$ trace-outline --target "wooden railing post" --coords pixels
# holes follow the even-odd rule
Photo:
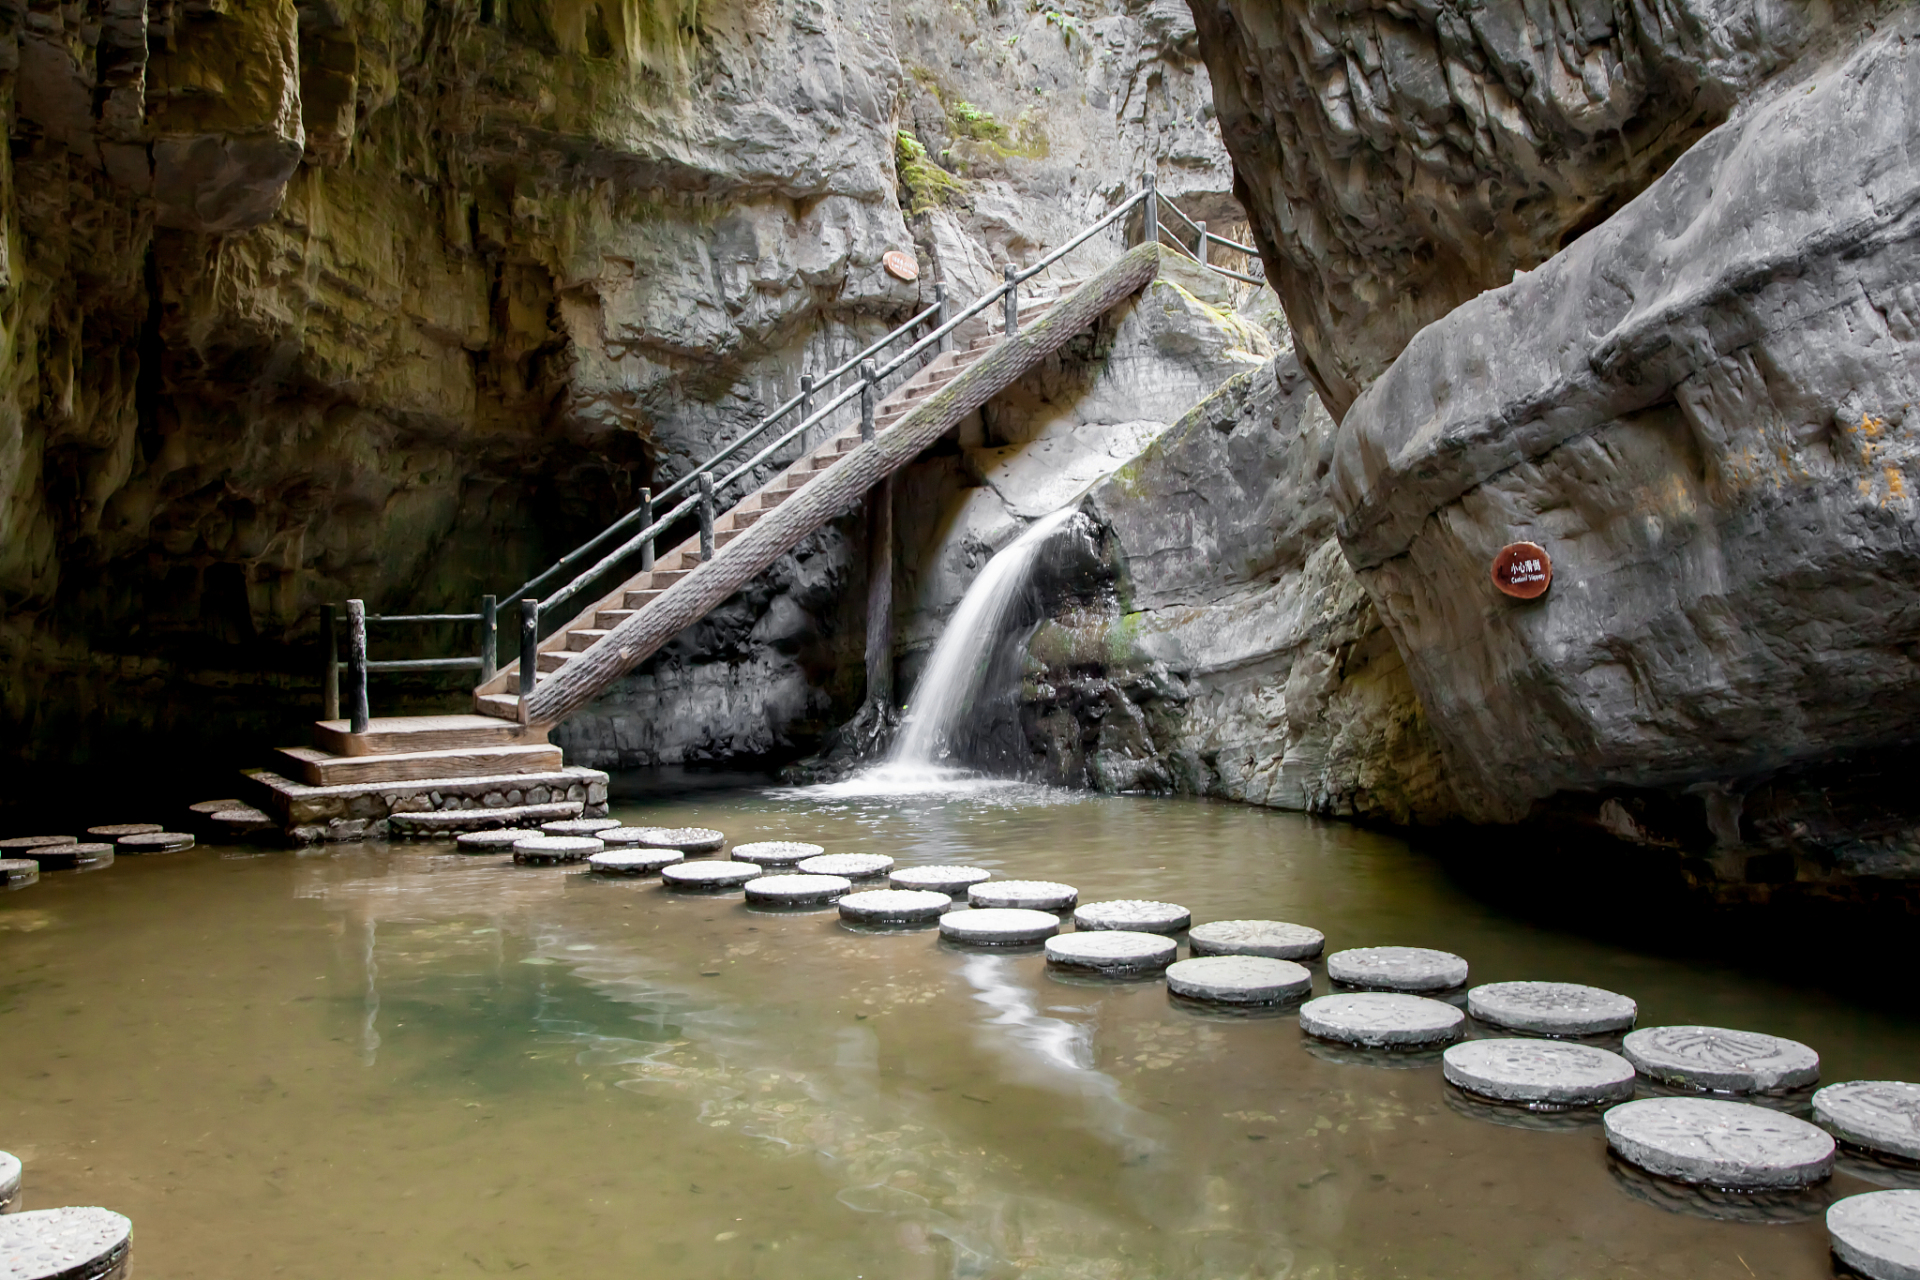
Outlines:
[[[1203,267],[1208,266],[1208,247],[1209,237],[1207,229],[1207,222],[1201,220],[1197,223],[1198,233],[1198,248],[1197,257],[1199,264]]]
[[[875,392],[876,370],[873,362],[869,360],[862,362],[859,372],[862,382],[860,396],[860,434],[863,442],[873,441],[875,429]]]
[[[320,610],[320,624],[323,656],[322,679],[323,720],[337,720],[340,716],[339,655],[335,606],[325,603]]]
[[[1008,337],[1014,336],[1018,330],[1017,268],[1013,265],[1008,263],[1003,269],[1004,289],[1004,334]]]
[[[365,606],[363,600],[351,599],[347,603],[349,634],[348,665],[349,676],[348,687],[350,731],[359,734],[368,732],[370,720],[367,685],[367,639]]]
[[[497,672],[497,601],[495,595],[487,594],[482,599],[480,614],[480,656],[481,660],[480,683],[484,684],[492,679]]]
[[[521,621],[519,643],[519,665],[518,680],[522,722],[526,722],[526,705],[534,690],[537,681],[539,618],[539,605],[537,600],[523,599],[521,603]]]
[[[698,476],[699,500],[700,558],[703,562],[712,559],[714,550],[715,501],[712,474],[703,470]]]
[[[645,528],[653,523],[652,497],[650,488],[641,488],[639,501],[641,526]],[[653,538],[649,537],[643,543],[640,549],[640,569],[644,572],[650,571],[654,568],[655,547]]]
[[[948,322],[949,306],[945,286],[941,283],[935,283],[934,290],[936,313],[933,321],[936,331]],[[950,350],[952,338],[951,334],[942,334],[936,345],[936,354],[944,354]]]
[[[813,395],[815,388],[815,377],[810,373],[803,373],[800,377],[800,400],[798,408],[799,420],[804,421],[813,414]],[[804,434],[800,441],[802,452],[806,450],[808,442]]]
[[[1154,175],[1150,173],[1144,177],[1143,188],[1146,197],[1143,203],[1143,243],[1156,244],[1159,238],[1158,227],[1158,198]]]

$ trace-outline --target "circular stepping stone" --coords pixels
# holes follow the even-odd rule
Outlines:
[[[249,806],[236,806],[213,813],[209,819],[219,836],[240,836],[260,833],[277,828],[275,820],[263,811]]]
[[[599,832],[620,827],[620,821],[608,818],[578,818],[550,821],[541,824],[541,833],[548,836],[560,837],[577,836],[590,837],[597,836]]]
[[[1533,1106],[1594,1106],[1633,1098],[1636,1071],[1621,1055],[1590,1047],[1516,1038],[1479,1040],[1451,1046],[1443,1056],[1443,1077],[1463,1090],[1490,1099]]]
[[[799,874],[763,875],[746,884],[746,897],[749,902],[771,906],[816,905],[830,903],[852,890],[852,881],[842,876]]]
[[[983,946],[1031,944],[1041,942],[1057,933],[1061,924],[1057,916],[1047,912],[1023,909],[963,909],[949,911],[940,918],[940,931],[943,938],[954,942]]]
[[[1190,950],[1194,956],[1232,955],[1252,955],[1280,959],[1297,960],[1319,956],[1324,946],[1324,934],[1310,927],[1276,921],[1256,920],[1231,920],[1212,922],[1192,927],[1188,936]]]
[[[141,823],[115,824],[87,828],[86,834],[100,839],[113,840],[126,835],[148,834],[161,832],[165,829],[157,824]]]
[[[74,845],[61,847],[63,852],[70,852],[75,860],[74,865],[80,868],[92,868],[109,864],[114,860],[115,846],[110,843],[82,843]]]
[[[1076,928],[1083,931],[1116,930],[1162,934],[1176,933],[1188,928],[1191,923],[1190,910],[1175,904],[1140,900],[1114,900],[1079,906],[1073,916]]]
[[[727,861],[711,862],[681,862],[664,867],[660,873],[665,887],[676,890],[700,892],[721,892],[741,887],[749,881],[766,875],[764,869],[756,864]]]
[[[680,850],[640,849],[608,849],[588,855],[587,862],[591,871],[610,875],[643,876],[658,872],[663,868],[683,861],[685,856]]]
[[[39,864],[32,859],[14,858],[0,859],[0,888],[9,890],[25,888],[37,882],[39,875]]]
[[[641,834],[625,839],[624,843],[646,847],[679,849],[691,857],[718,852],[725,844],[724,834],[718,830],[702,828],[651,828],[628,828]]]
[[[8,1280],[103,1280],[124,1275],[123,1265],[129,1251],[132,1223],[124,1216],[99,1207],[66,1207],[10,1214],[0,1218],[0,1274]]]
[[[866,924],[895,924],[924,923],[936,920],[954,908],[953,899],[947,894],[924,890],[883,889],[853,893],[838,900],[841,917],[850,922]]]
[[[1311,990],[1311,974],[1297,963],[1267,957],[1234,955],[1190,959],[1171,964],[1166,973],[1169,990],[1185,998],[1205,1002],[1260,1005],[1281,1003],[1305,997]]]
[[[1757,1190],[1806,1186],[1828,1177],[1834,1161],[1834,1139],[1814,1125],[1773,1110],[1738,1102],[1696,1098],[1652,1098],[1620,1104],[1607,1112],[1603,1121],[1610,1147],[1625,1160],[1652,1173],[1678,1181],[1736,1190]]]
[[[1071,910],[1078,901],[1078,890],[1072,886],[1054,882],[1027,880],[987,881],[973,886],[968,891],[968,902],[972,907],[1059,911]]]
[[[518,863],[529,865],[551,865],[581,861],[605,848],[603,843],[594,837],[541,835],[523,838],[512,845],[514,860]]]
[[[0,1151],[0,1213],[4,1213],[18,1196],[21,1187],[22,1165],[18,1158],[4,1151]]]
[[[22,856],[37,863],[42,871],[72,870],[78,868],[84,860],[91,860],[103,847],[110,857],[114,846],[93,844],[70,844],[42,846],[22,851]]]
[[[1582,1036],[1629,1030],[1637,1017],[1637,1004],[1630,998],[1597,988],[1578,984],[1522,981],[1479,985],[1468,992],[1468,1013],[1491,1025],[1550,1036]]]
[[[1808,1086],[1818,1082],[1820,1058],[1811,1048],[1798,1042],[1763,1034],[1714,1027],[1685,1025],[1645,1028],[1626,1035],[1622,1051],[1640,1073],[1663,1083],[1697,1090],[1739,1093],[1764,1092]]]
[[[730,855],[733,860],[750,862],[765,866],[793,866],[805,860],[824,854],[824,848],[816,844],[792,841],[759,841],[735,846]]]
[[[892,871],[889,882],[894,888],[940,892],[955,896],[963,895],[970,888],[991,878],[992,872],[977,867],[953,865],[912,866]]]
[[[1046,941],[1045,952],[1048,963],[1067,969],[1105,974],[1124,974],[1156,971],[1166,968],[1178,955],[1178,944],[1172,939],[1156,933],[1119,930],[1098,930],[1054,936]]]
[[[154,832],[121,837],[116,842],[116,850],[121,853],[138,855],[167,853],[191,849],[196,841],[191,834],[174,832]]]
[[[243,801],[236,799],[223,799],[200,802],[188,806],[189,811],[202,816],[210,816],[216,813],[237,808],[249,807]]]
[[[510,853],[519,841],[540,837],[540,832],[529,829],[506,828],[463,833],[456,837],[456,846],[461,852],[477,854],[493,854]]]
[[[78,843],[76,837],[60,835],[58,836],[36,836],[16,837],[0,840],[0,851],[28,850],[41,847]]]
[[[1466,1020],[1461,1010],[1443,1002],[1403,993],[1338,993],[1306,1002],[1300,1010],[1300,1026],[1310,1035],[1339,1043],[1372,1048],[1396,1048],[1420,1047],[1451,1042],[1461,1036]]]
[[[1327,974],[1332,981],[1346,986],[1367,990],[1417,992],[1445,990],[1461,986],[1467,981],[1469,969],[1466,960],[1451,953],[1423,948],[1389,946],[1346,950],[1334,953],[1327,958]]]
[[[1843,1142],[1909,1160],[1920,1161],[1920,1085],[1893,1081],[1855,1081],[1826,1086],[1812,1096],[1813,1118]]]
[[[884,855],[860,854],[843,854],[808,857],[797,864],[798,870],[807,874],[844,876],[850,879],[870,878],[886,874],[894,866],[894,859]]]
[[[1832,1205],[1825,1218],[1834,1253],[1847,1265],[1871,1280],[1920,1280],[1920,1190],[1888,1190],[1847,1197]]]

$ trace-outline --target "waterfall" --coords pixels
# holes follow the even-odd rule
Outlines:
[[[1034,561],[1046,539],[1076,515],[1077,506],[1068,506],[1036,521],[1010,544],[994,555],[968,590],[934,648],[926,670],[915,689],[886,769],[902,773],[937,769],[956,728],[975,703],[1011,603],[1026,584]]]

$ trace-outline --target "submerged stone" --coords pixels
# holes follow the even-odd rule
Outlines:
[[[948,894],[927,890],[882,889],[854,893],[838,900],[841,917],[851,922],[873,924],[898,924],[931,922],[955,908],[953,900]]]
[[[1627,997],[1595,987],[1568,983],[1521,981],[1479,985],[1468,992],[1468,1010],[1471,1015],[1492,1025],[1550,1036],[1594,1035],[1631,1029],[1637,1016],[1637,1004]]]
[[[1829,1085],[1812,1095],[1813,1117],[1844,1143],[1920,1162],[1920,1084],[1893,1081],[1855,1081]]]
[[[1593,1047],[1517,1038],[1473,1041],[1448,1047],[1443,1058],[1444,1078],[1465,1091],[1490,1099],[1534,1106],[1592,1106],[1631,1099],[1635,1085],[1635,1069],[1620,1055]]]
[[[938,892],[956,896],[965,894],[972,886],[991,879],[992,873],[982,868],[954,865],[934,865],[895,869],[890,876],[890,884],[895,888]]]
[[[764,869],[756,864],[727,861],[672,863],[661,870],[662,883],[669,889],[698,892],[721,892],[741,887],[750,881],[765,875]]]
[[[1334,953],[1327,960],[1327,973],[1331,980],[1342,985],[1367,990],[1418,992],[1445,990],[1461,986],[1467,981],[1469,969],[1465,959],[1451,953],[1425,948],[1387,946],[1346,950]]]
[[[1048,963],[1064,968],[1099,973],[1140,973],[1164,969],[1176,959],[1178,944],[1172,939],[1156,933],[1114,929],[1072,933],[1050,937],[1044,946]]]
[[[122,1215],[99,1207],[65,1207],[23,1212],[0,1217],[0,1276],[7,1280],[115,1280],[126,1273],[125,1263],[130,1249],[131,1221]]]
[[[1299,1019],[1303,1030],[1318,1038],[1370,1048],[1407,1048],[1443,1044],[1459,1038],[1465,1026],[1465,1014],[1450,1004],[1414,995],[1382,992],[1336,993],[1303,1004]]]
[[[531,865],[550,865],[582,861],[591,855],[603,851],[604,845],[598,838],[579,836],[542,836],[525,837],[512,845],[515,862]]]
[[[462,833],[456,837],[456,846],[461,852],[477,854],[509,853],[518,842],[539,837],[540,833],[534,830],[517,828],[499,829]]]
[[[851,891],[852,881],[842,876],[803,874],[761,875],[746,885],[747,901],[767,905],[814,905],[832,902]]]
[[[676,848],[692,857],[719,851],[725,844],[724,834],[718,830],[703,828],[667,828],[652,827],[625,829],[637,834],[623,838],[623,843],[656,848]]]
[[[22,1175],[22,1164],[18,1158],[7,1152],[0,1151],[0,1214],[5,1214],[18,1198],[21,1187]]]
[[[862,854],[842,854],[808,857],[797,864],[799,871],[809,874],[845,876],[850,879],[866,879],[886,874],[894,866],[894,859],[884,855]]]
[[[167,853],[191,849],[196,842],[191,834],[174,832],[152,832],[121,837],[115,842],[118,852],[129,854],[148,854]]]
[[[100,839],[113,840],[122,836],[157,833],[165,830],[161,825],[148,823],[133,823],[129,824],[115,824],[91,827],[87,829],[86,834]]]
[[[1257,920],[1230,920],[1212,922],[1192,927],[1188,935],[1190,949],[1195,956],[1232,955],[1254,955],[1280,959],[1297,960],[1319,956],[1324,946],[1324,934],[1309,927],[1277,921]]]
[[[1640,1029],[1624,1037],[1623,1052],[1641,1073],[1666,1084],[1701,1090],[1738,1093],[1765,1092],[1813,1085],[1819,1078],[1819,1054],[1800,1042],[1763,1034],[1708,1026],[1678,1025]]]
[[[620,827],[620,823],[616,820],[605,818],[571,818],[542,823],[540,830],[543,834],[556,837],[579,836],[597,837],[600,832]]]
[[[1116,930],[1163,934],[1175,933],[1188,928],[1191,923],[1191,912],[1186,908],[1170,903],[1140,900],[1114,900],[1079,906],[1074,913],[1074,922],[1077,929],[1085,931]]]
[[[1054,882],[1027,880],[986,881],[968,889],[968,902],[972,907],[1059,911],[1072,909],[1078,898],[1078,890],[1072,886]]]
[[[941,937],[956,942],[977,945],[1016,945],[1038,943],[1057,933],[1061,924],[1058,917],[1048,912],[1014,908],[964,908],[947,912],[940,919]]]
[[[1920,1190],[1886,1190],[1848,1197],[1830,1206],[1825,1219],[1834,1253],[1848,1266],[1872,1280],[1920,1280]]]
[[[665,867],[682,862],[686,856],[679,850],[641,849],[606,849],[588,856],[587,861],[590,870],[607,875],[641,876],[654,873]]]
[[[21,889],[37,883],[40,871],[38,863],[31,859],[17,858],[0,859],[0,889],[10,890]]]
[[[1311,992],[1311,973],[1295,962],[1260,956],[1231,955],[1187,959],[1173,964],[1167,970],[1168,987],[1175,994],[1191,1000],[1237,1004],[1279,1004],[1304,997]]]
[[[1819,1127],[1779,1112],[1739,1102],[1697,1098],[1654,1098],[1624,1103],[1606,1112],[1604,1123],[1610,1147],[1624,1159],[1652,1173],[1677,1180],[1740,1191],[1808,1186],[1829,1176],[1834,1160],[1834,1139]]]
[[[791,866],[825,853],[824,847],[816,844],[794,841],[760,841],[737,845],[731,852],[731,858],[736,861],[750,862],[764,866]]]

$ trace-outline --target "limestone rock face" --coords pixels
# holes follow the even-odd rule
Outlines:
[[[1677,0],[1657,5],[1591,0],[1569,4],[1524,0],[1468,5],[1435,0],[1347,0],[1332,4],[1277,4],[1267,0],[1190,0],[1216,93],[1221,132],[1237,166],[1238,187],[1298,340],[1301,359],[1337,420],[1419,330],[1484,291],[1546,260],[1613,214],[1761,85],[1851,37],[1881,4],[1858,0],[1813,4],[1744,0]]]

